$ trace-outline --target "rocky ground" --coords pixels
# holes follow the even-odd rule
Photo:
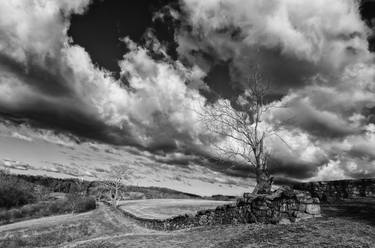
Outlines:
[[[100,205],[98,209],[88,213],[44,218],[17,223],[0,227],[0,247],[77,247],[81,248],[102,247],[162,247],[166,248],[173,247],[280,247],[375,247],[375,199],[360,199],[356,200],[348,200],[329,205],[323,205],[323,218],[286,225],[266,225],[258,224],[200,227],[187,230],[164,232],[151,230],[140,227],[131,219],[123,216],[106,206]]]

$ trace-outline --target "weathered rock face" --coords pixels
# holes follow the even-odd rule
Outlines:
[[[315,182],[295,184],[293,186],[294,189],[308,191],[312,196],[320,199],[320,201],[324,202],[339,199],[347,198],[368,197],[375,197],[375,179],[363,179],[361,180],[343,180],[331,181]]]
[[[320,203],[318,198],[311,197],[310,193],[297,190],[287,189],[279,189],[271,195],[262,195],[254,196],[246,192],[243,197],[238,199],[236,203],[220,206],[215,209],[200,211],[195,215],[187,215],[179,216],[165,220],[156,220],[144,219],[132,216],[138,220],[146,227],[154,229],[169,230],[173,230],[193,227],[198,226],[224,224],[253,223],[263,223],[284,224],[320,216]],[[126,211],[124,214],[129,215]]]

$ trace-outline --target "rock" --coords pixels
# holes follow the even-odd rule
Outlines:
[[[258,206],[256,205],[255,204],[254,209],[261,210],[267,210],[270,208],[268,206],[262,205]]]
[[[264,195],[259,195],[255,197],[249,194],[244,194],[244,197],[238,199],[236,204],[228,205],[224,205],[211,210],[203,210],[199,211],[194,215],[185,215],[159,222],[155,221],[152,225],[157,228],[166,230],[170,230],[200,226],[220,224],[253,223],[259,223],[288,224],[320,216],[320,209],[319,200],[312,198],[310,194],[299,190],[293,190],[286,188],[287,193],[279,189],[270,196]]]
[[[306,204],[300,203],[298,209],[298,211],[305,212],[306,210]]]
[[[285,189],[282,193],[282,197],[288,198],[292,198],[295,197],[295,191],[293,190],[289,187],[285,187],[284,189]]]
[[[296,220],[297,218],[299,222],[299,220],[304,220],[313,218],[315,216],[313,215],[305,213],[297,212],[295,214]]]
[[[290,202],[288,205],[288,210],[294,210],[298,209],[298,208],[295,202]]]
[[[294,189],[309,191],[313,197],[318,197],[321,202],[334,201],[338,199],[363,197],[368,196],[375,195],[375,179],[364,179],[360,180],[342,180],[322,182],[300,183],[293,185]],[[318,203],[314,198],[312,203]]]
[[[283,192],[286,189],[282,187],[280,187],[269,195],[266,196],[267,199],[274,200],[276,198],[280,198],[282,196]]]
[[[283,225],[287,225],[292,223],[291,222],[290,220],[286,218],[282,218],[279,222],[279,224]]]
[[[314,203],[313,198],[309,197],[305,197],[307,198],[301,200],[300,202],[306,204],[310,204]]]
[[[280,207],[280,212],[287,212],[287,210],[288,208],[286,203],[283,203]]]
[[[318,197],[314,197],[313,199],[313,203],[320,203],[320,201]]]
[[[247,204],[246,199],[242,198],[240,198],[236,200],[236,205],[238,206],[242,206],[246,204],[246,202]]]
[[[243,195],[243,198],[253,198],[253,195],[251,193],[247,192],[246,191]]]
[[[206,215],[202,215],[199,220],[199,224],[202,225],[208,224],[207,223],[208,220]]]
[[[316,204],[307,204],[306,206],[306,210],[305,212],[309,214],[317,215],[321,213],[320,205]]]
[[[267,216],[267,211],[265,210],[255,210],[254,213],[256,216],[263,217]]]

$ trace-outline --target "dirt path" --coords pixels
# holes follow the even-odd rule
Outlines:
[[[155,231],[144,228],[138,225],[131,219],[123,216],[109,207],[103,204],[99,204],[98,208],[89,212],[81,214],[71,214],[47,217],[19,222],[7,225],[0,226],[0,247],[38,247],[37,245],[41,240],[45,240],[47,246],[51,246],[62,245],[87,240],[100,240],[112,236],[139,233],[156,233]]]

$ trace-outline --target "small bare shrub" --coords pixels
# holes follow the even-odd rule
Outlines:
[[[92,197],[86,197],[82,198],[79,198],[75,206],[74,212],[79,213],[84,212],[95,209],[96,207],[96,200]]]

